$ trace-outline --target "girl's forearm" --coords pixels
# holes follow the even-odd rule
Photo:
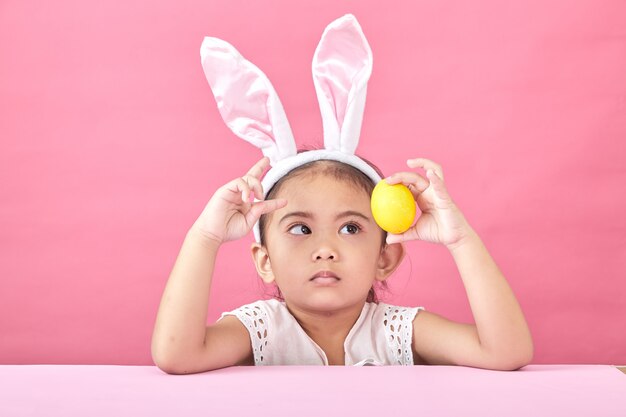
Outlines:
[[[180,361],[187,356],[192,356],[204,345],[208,304],[212,277],[219,244],[207,238],[198,232],[192,227],[187,234],[165,288],[158,311],[152,339],[152,355],[155,362],[165,365]]]
[[[449,248],[462,278],[473,314],[481,344],[484,350],[499,360],[519,362],[523,365],[531,361],[533,353],[533,346],[531,334],[520,306],[512,290],[476,232],[468,226],[468,231],[466,238]]]

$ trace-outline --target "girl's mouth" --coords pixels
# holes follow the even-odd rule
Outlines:
[[[333,273],[329,271],[320,271],[311,278],[310,281],[315,283],[319,285],[323,285],[325,286],[330,285],[334,285],[341,280]]]

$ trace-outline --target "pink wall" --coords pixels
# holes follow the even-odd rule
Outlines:
[[[310,72],[312,55],[326,24],[349,11],[358,17],[374,53],[374,70],[370,83],[359,152],[389,173],[403,168],[406,157],[426,156],[442,164],[450,192],[491,251],[521,301],[536,343],[535,363],[626,363],[626,168],[626,4],[622,1],[419,1],[389,2],[186,1],[164,4],[137,0],[119,3],[72,1],[33,4],[14,0],[0,4],[0,363],[75,363],[150,364],[150,337],[161,294],[185,233],[218,186],[243,172],[260,153],[233,135],[222,122],[200,64],[199,49],[204,35],[227,39],[269,76],[280,96],[299,144],[316,144],[322,135],[322,125]],[[408,245],[410,256],[390,282],[393,292],[385,302],[422,306],[456,320],[471,321],[471,311],[452,258],[443,247],[414,242]],[[210,297],[209,322],[222,312],[262,297],[262,289],[248,255],[251,237],[223,247]]]

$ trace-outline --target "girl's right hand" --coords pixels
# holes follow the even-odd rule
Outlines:
[[[239,239],[247,234],[262,215],[283,207],[287,204],[287,199],[279,199],[263,201],[263,191],[260,179],[269,162],[269,158],[265,157],[259,161],[242,177],[233,180],[218,189],[208,203],[201,214],[192,227],[205,237],[219,244],[232,240]],[[251,195],[260,201],[250,202]]]

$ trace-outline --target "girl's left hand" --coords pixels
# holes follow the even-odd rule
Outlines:
[[[463,240],[470,232],[470,226],[448,193],[443,178],[442,167],[431,160],[421,158],[407,160],[407,165],[411,168],[422,168],[426,171],[427,179],[415,172],[398,172],[386,178],[386,182],[391,185],[401,183],[408,187],[422,213],[415,224],[408,230],[402,234],[388,234],[387,239],[388,244],[411,240],[420,240],[442,244],[449,248],[453,247]]]

